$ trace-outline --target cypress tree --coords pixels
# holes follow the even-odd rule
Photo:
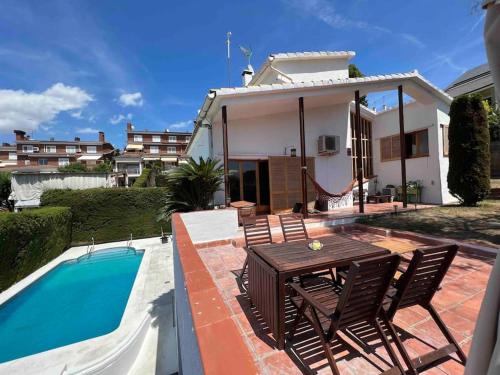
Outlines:
[[[490,158],[489,145],[490,141],[488,128],[487,113],[479,95],[464,95],[454,99],[450,108],[449,141],[449,158],[448,187],[452,195],[459,199],[462,204],[468,206],[474,206],[489,194],[490,186]]]

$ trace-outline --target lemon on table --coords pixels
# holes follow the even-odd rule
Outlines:
[[[318,241],[313,241],[311,245],[312,250],[320,250],[322,248],[322,244]]]

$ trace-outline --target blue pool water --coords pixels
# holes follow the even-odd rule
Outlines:
[[[128,248],[115,248],[93,252],[90,256],[86,255],[78,259],[62,263],[24,290],[0,306],[0,363],[103,335],[115,330],[119,325],[142,258],[143,252]]]

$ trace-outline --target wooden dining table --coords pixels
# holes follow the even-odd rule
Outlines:
[[[276,340],[278,349],[284,349],[285,343],[285,317],[286,283],[293,277],[349,265],[353,261],[365,259],[390,253],[389,250],[339,234],[318,238],[323,245],[322,250],[311,250],[308,246],[314,239],[254,246],[248,249],[248,292],[252,302],[258,311]]]

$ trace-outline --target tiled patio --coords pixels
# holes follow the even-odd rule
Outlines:
[[[311,327],[304,323],[295,338],[293,348],[288,347],[284,352],[275,349],[274,341],[255,309],[251,307],[251,303],[244,290],[237,282],[235,272],[241,268],[246,255],[242,248],[227,244],[210,247],[199,246],[197,251],[209,272],[256,363],[262,374],[290,374],[313,373],[327,374],[331,372],[318,340],[312,332]],[[434,298],[433,303],[457,340],[468,354],[475,324],[494,258],[486,253],[459,252],[442,285],[442,289]],[[341,341],[335,344],[334,353],[342,374],[367,374],[378,373],[389,368],[389,358],[379,339],[370,341],[370,332],[363,331],[341,336]],[[412,356],[424,354],[433,347],[445,345],[444,338],[426,312],[417,306],[397,313],[395,319],[403,340]],[[424,246],[424,243],[398,238],[388,238],[381,235],[356,230],[352,230],[341,234],[404,253],[414,248]],[[448,360],[437,367],[427,370],[424,374],[463,374],[463,366],[453,360]],[[328,229],[320,228],[309,231],[312,237],[331,234]],[[359,336],[369,341],[369,346],[360,345]],[[289,318],[293,318],[294,312],[290,307]],[[276,236],[275,241],[282,240]]]

